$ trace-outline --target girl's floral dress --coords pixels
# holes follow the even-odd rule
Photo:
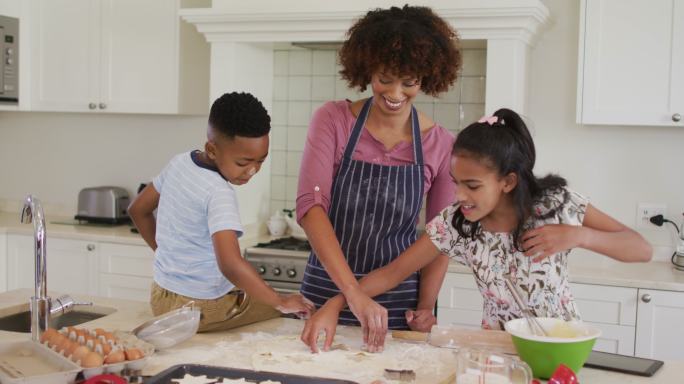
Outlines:
[[[459,209],[458,203],[441,210],[441,213],[426,225],[426,232],[434,244],[446,255],[471,269],[484,300],[482,326],[486,329],[503,329],[503,324],[509,320],[523,317],[505,284],[503,276],[509,272],[514,276],[515,281],[528,305],[537,316],[544,316],[579,319],[580,317],[569,287],[567,264],[569,250],[557,253],[535,263],[533,259],[516,250],[510,232],[491,232],[480,230],[474,239],[461,237],[451,223],[453,216]],[[546,192],[534,205],[533,214],[524,227],[531,229],[548,224],[582,225],[588,201],[585,197],[566,188],[557,188]]]

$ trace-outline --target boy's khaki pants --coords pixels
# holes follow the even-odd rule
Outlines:
[[[198,332],[205,332],[227,330],[253,323],[266,320],[280,316],[280,312],[267,305],[254,301],[243,292],[236,288],[220,298],[207,300],[203,299],[196,299],[178,294],[165,289],[153,282],[150,301],[152,312],[156,316],[181,307],[192,300],[201,311],[201,317]]]

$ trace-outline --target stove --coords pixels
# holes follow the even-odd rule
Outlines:
[[[289,293],[298,292],[302,281],[308,257],[311,251],[311,247],[308,241],[299,239],[293,237],[277,238],[267,243],[259,243],[252,247],[245,249],[245,259],[252,264],[263,279],[277,291],[283,293]]]

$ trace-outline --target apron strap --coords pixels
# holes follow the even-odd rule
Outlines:
[[[371,96],[364,104],[361,110],[353,128],[345,150],[343,160],[350,161],[352,160],[352,156],[368,117],[373,98]]]
[[[354,151],[367,120],[373,99],[371,96],[369,99],[365,101],[353,128],[344,153],[343,161],[351,161]],[[414,164],[421,166],[424,164],[420,129],[417,110],[413,105],[411,108],[411,120],[413,141],[414,159]]]

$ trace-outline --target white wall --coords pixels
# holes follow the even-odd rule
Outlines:
[[[75,215],[78,191],[83,187],[103,185],[113,185],[125,187],[133,197],[139,183],[150,181],[163,167],[174,154],[188,150],[203,147],[206,136],[206,117],[142,115],[117,115],[97,114],[14,112],[0,112],[0,198],[10,209],[28,193],[32,193],[41,199],[46,206],[46,211],[52,210],[53,214]]]
[[[539,173],[556,172],[567,178],[572,188],[590,197],[592,204],[631,227],[635,228],[637,203],[642,202],[662,203],[667,205],[667,215],[680,224],[684,210],[684,178],[681,168],[684,144],[684,128],[625,126],[582,126],[575,123],[578,36],[579,16],[579,1],[555,0],[545,0],[544,4],[549,8],[553,21],[533,50],[531,58],[529,98],[529,114],[535,125],[535,140],[538,152],[537,169]],[[656,247],[658,259],[668,259],[672,251],[671,228],[638,229]],[[642,73],[635,73],[634,76],[648,76],[648,68]],[[635,94],[640,90],[634,89]]]

